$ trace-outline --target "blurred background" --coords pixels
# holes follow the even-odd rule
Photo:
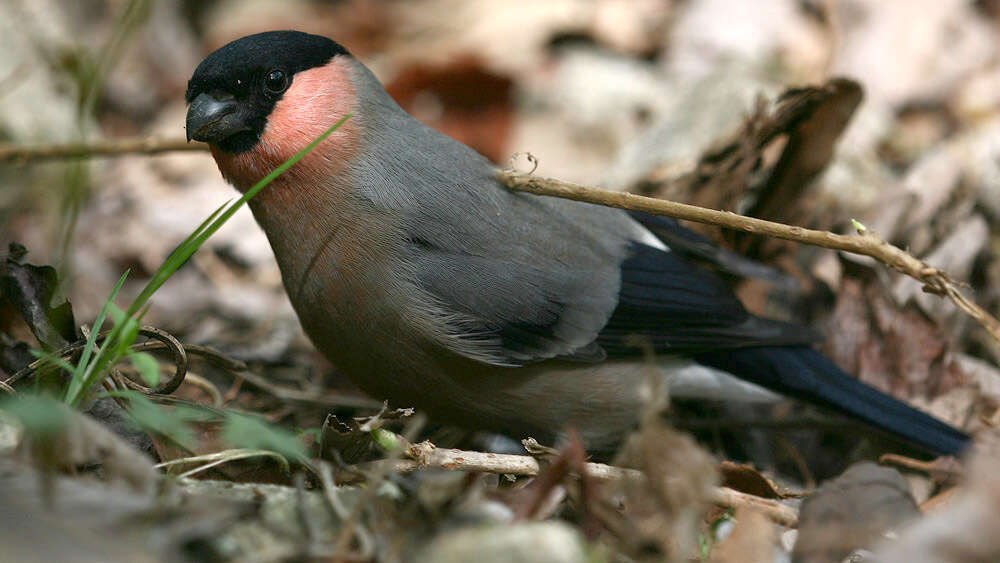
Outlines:
[[[399,0],[188,0],[6,0],[0,7],[0,141],[43,143],[134,137],[183,138],[185,83],[202,57],[234,38],[264,30],[292,28],[333,37],[373,70],[396,99],[415,116],[505,166],[515,152],[529,152],[539,159],[537,174],[588,184],[665,196],[821,229],[847,232],[853,218],[969,285],[967,293],[994,315],[1000,311],[1000,101],[1000,2],[958,0]],[[800,246],[742,239],[703,227],[701,233],[783,272],[783,282],[732,279],[749,308],[761,313],[810,323],[824,333],[824,350],[853,375],[967,429],[993,414],[1000,395],[1000,346],[950,303],[922,292],[918,284],[865,260]],[[175,246],[213,210],[234,196],[207,153],[172,153],[86,160],[0,163],[0,242],[22,242],[32,263],[57,265],[79,322],[89,322],[124,269],[132,272],[122,294],[131,297]],[[351,389],[307,343],[288,304],[267,242],[246,209],[226,225],[156,296],[145,320],[193,343],[211,344],[301,389]],[[743,127],[760,99],[772,101],[788,88],[823,84],[837,76],[860,83],[864,99],[848,102],[839,141],[817,174],[801,178],[763,210],[755,187],[764,185],[784,145],[780,139],[754,162],[750,180],[722,194],[691,193],[674,180],[691,173],[705,152]],[[788,470],[807,480],[839,470],[845,444],[794,441],[794,427],[758,448],[744,439],[735,454]],[[692,409],[690,423],[710,441],[741,425],[746,414]],[[277,422],[297,416],[288,410],[270,413]],[[0,327],[17,338],[24,327]],[[697,426],[708,417],[723,424]]]

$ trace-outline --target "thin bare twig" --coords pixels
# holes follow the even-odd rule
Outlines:
[[[181,138],[169,139],[141,137],[143,138],[129,138],[111,139],[92,142],[60,143],[25,145],[0,143],[0,162],[10,161],[21,164],[38,160],[77,158],[110,157],[131,154],[156,154],[175,151],[205,151],[209,148],[203,142],[188,142]]]
[[[721,211],[660,199],[584,186],[554,179],[538,177],[504,170],[497,173],[497,178],[510,189],[545,196],[550,196],[697,222],[871,257],[880,262],[923,283],[924,291],[947,297],[988,331],[993,338],[1000,343],[1000,322],[962,294],[956,285],[946,273],[929,265],[901,249],[888,243],[858,223],[858,235],[842,235],[743,216],[727,211]]]
[[[167,332],[151,326],[141,326],[138,332],[139,335],[155,340],[134,344],[129,348],[134,351],[144,351],[152,349],[169,349],[174,359],[175,372],[170,378],[155,389],[150,389],[135,382],[130,382],[130,386],[149,394],[161,394],[166,395],[174,392],[183,383],[187,370],[188,360],[187,356],[188,350],[180,341]],[[6,381],[11,385],[30,375],[46,362],[44,358],[32,362],[14,374]],[[52,354],[68,361],[78,352],[84,349],[86,341],[82,339],[65,346]],[[105,339],[113,331],[109,330],[102,331],[97,337],[98,341]]]
[[[409,446],[406,452],[410,459],[386,460],[364,464],[364,468],[374,466],[394,472],[408,473],[423,468],[431,468],[527,476],[536,476],[541,468],[535,457],[507,454],[498,454],[442,448],[438,448],[427,441]],[[794,508],[772,500],[754,496],[725,487],[715,487],[710,502],[726,508],[746,506],[759,510],[776,523],[790,527],[795,527],[799,514]],[[638,477],[642,474],[637,470],[617,467],[599,463],[587,462],[585,466],[588,475],[597,480],[613,480]]]
[[[221,409],[224,405],[222,394],[216,385],[206,378],[193,372],[188,371],[185,377],[185,382],[201,388],[211,397],[212,405]]]
[[[909,470],[926,473],[937,481],[956,480],[964,475],[963,464],[954,458],[950,457],[939,457],[929,462],[891,453],[880,455],[878,462],[883,465],[890,465]]]
[[[345,396],[335,393],[320,394],[302,391],[297,389],[280,386],[253,372],[244,362],[229,357],[210,347],[198,345],[187,344],[183,346],[187,354],[201,357],[219,367],[232,373],[241,380],[267,392],[284,401],[303,402],[334,407],[379,408],[383,403],[365,397]],[[160,347],[160,343],[155,341],[143,343],[153,349]]]
[[[207,454],[175,459],[157,464],[156,468],[161,469],[178,465],[186,465],[196,463],[202,464],[179,475],[178,478],[185,478],[231,461],[257,457],[269,457],[278,461],[285,472],[289,471],[289,463],[285,457],[271,450],[249,449],[230,449]]]
[[[334,407],[379,408],[383,403],[363,397],[344,396],[334,393],[312,393],[279,386],[252,372],[244,362],[230,358],[207,346],[184,344],[165,331],[149,326],[143,326],[138,334],[152,339],[147,341],[133,344],[130,349],[137,352],[169,349],[173,355],[176,368],[173,376],[156,389],[150,389],[125,377],[123,383],[129,387],[147,394],[166,395],[176,390],[185,379],[189,355],[198,356],[223,369],[233,373],[237,377],[285,401],[302,402]],[[44,360],[36,360],[13,375],[5,384],[8,387],[26,377],[43,364]],[[53,354],[59,357],[69,359],[86,345],[83,339],[68,345]],[[218,389],[209,392],[217,404]],[[105,338],[111,331],[107,330],[98,336],[99,340]]]
[[[303,391],[274,384],[263,377],[246,368],[234,373],[248,383],[271,394],[275,397],[284,401],[303,402],[318,405],[333,407],[379,408],[383,403],[366,397],[342,395],[334,392],[323,394]]]

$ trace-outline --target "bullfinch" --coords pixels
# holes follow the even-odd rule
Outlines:
[[[418,122],[395,103],[374,75],[338,43],[320,36],[293,31],[273,31],[243,37],[214,51],[196,69],[187,86],[187,138],[207,142],[225,180],[243,192],[349,113],[351,117],[327,139],[248,203],[269,240],[293,308],[315,346],[366,393],[401,406],[415,406],[443,423],[552,442],[572,426],[592,451],[611,451],[638,420],[644,379],[652,370],[668,384],[672,396],[743,400],[771,399],[776,392],[848,414],[935,453],[956,454],[969,442],[965,434],[850,377],[811,347],[811,333],[798,326],[751,315],[716,274],[693,263],[671,241],[694,236],[671,220],[565,200],[512,192],[495,179],[496,167],[474,150]]]

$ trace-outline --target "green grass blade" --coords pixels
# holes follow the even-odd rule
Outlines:
[[[72,404],[75,396],[80,390],[88,364],[96,346],[96,339],[111,308],[115,299],[129,274],[130,270],[126,270],[112,289],[108,297],[105,301],[90,331],[79,361],[72,372],[73,374],[65,398],[66,402]]]
[[[153,356],[145,352],[132,352],[130,349],[126,354],[130,361],[139,373],[141,378],[150,386],[155,388],[159,384],[160,378],[160,371],[159,364]]]
[[[142,393],[129,390],[103,392],[96,396],[101,397],[116,397],[125,399],[129,402],[126,410],[130,418],[138,427],[165,437],[189,449],[195,446],[197,442],[191,423],[198,420],[190,415],[190,411],[182,411],[164,407],[153,402]]]
[[[233,203],[234,199],[230,199],[221,205],[211,214],[184,240],[180,246],[187,244],[192,241],[202,232],[224,211],[226,207]]]
[[[296,435],[283,428],[268,423],[257,417],[230,412],[226,414],[222,433],[220,438],[223,443],[235,448],[256,449],[273,451],[293,460],[306,459],[306,448]]]
[[[203,244],[215,232],[248,201],[279,176],[300,160],[341,126],[352,114],[348,114],[294,155],[264,177],[234,202],[221,205],[179,245],[156,271],[128,308],[121,322],[116,322],[102,347],[89,346],[88,361],[79,363],[77,370],[83,370],[81,374],[75,373],[66,396],[66,402],[77,406],[83,399],[87,391],[103,373],[106,368],[119,360],[128,350],[135,338],[135,322],[130,322],[147,304],[151,297]],[[96,327],[101,325],[110,307],[107,301]],[[113,300],[124,279],[124,275],[109,300]],[[96,347],[97,355],[89,360]],[[99,331],[95,328],[92,337]]]
[[[126,321],[133,321],[132,317],[123,317],[123,321],[114,325],[94,359],[87,367],[81,382],[74,395],[68,397],[66,402],[72,406],[78,406],[86,396],[88,390],[104,375],[106,368],[119,360],[123,351],[128,349],[136,337],[137,331],[130,330],[134,324]],[[125,339],[122,334],[129,334],[132,340]]]
[[[259,181],[231,205],[219,209],[197,230],[177,248],[152,277],[127,310],[127,315],[132,315],[140,309],[160,286],[213,234],[248,201],[279,176],[300,160],[342,125],[351,115],[349,113],[301,150],[276,168]]]

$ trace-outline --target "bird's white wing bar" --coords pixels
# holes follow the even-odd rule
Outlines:
[[[671,250],[663,241],[644,226],[633,220],[631,223],[633,233],[631,238],[637,242],[668,252]]]
[[[726,372],[699,364],[691,360],[680,358],[665,358],[657,362],[657,367],[666,379],[669,391],[671,397],[690,399],[702,399],[756,403],[772,403],[781,400],[781,396],[760,386],[740,379]]]

